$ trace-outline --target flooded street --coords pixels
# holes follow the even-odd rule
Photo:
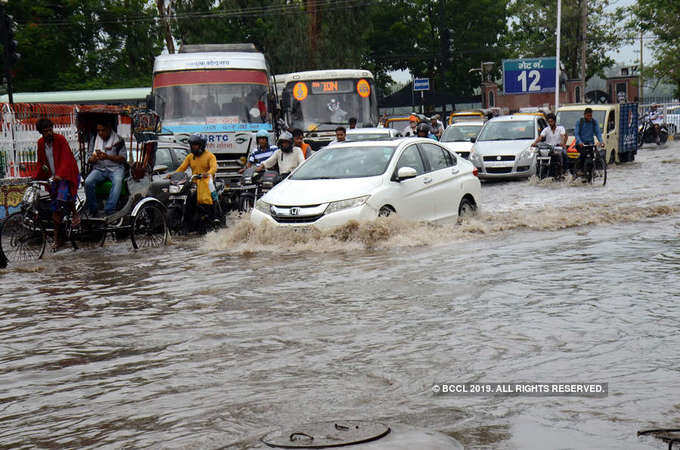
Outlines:
[[[578,449],[667,448],[659,441],[635,437],[639,429],[677,426],[680,413],[680,323],[677,302],[680,291],[680,142],[659,149],[649,145],[638,152],[636,162],[611,168],[606,187],[531,181],[484,183],[481,215],[462,224],[440,226],[405,223],[398,219],[346,228],[331,234],[253,230],[246,221],[237,221],[228,229],[201,239],[180,239],[165,249],[134,252],[127,240],[98,249],[60,252],[33,264],[13,266],[1,271],[0,323],[0,447],[131,447],[250,448],[274,426],[342,418],[398,422],[445,432],[470,448],[519,449],[574,448]],[[489,397],[432,395],[432,385],[443,382],[609,382],[609,395],[604,398],[562,397]]]

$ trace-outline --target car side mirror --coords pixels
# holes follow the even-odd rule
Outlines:
[[[401,181],[409,179],[414,178],[417,176],[417,172],[414,168],[408,167],[402,167],[398,170],[397,175],[397,181]]]
[[[168,166],[166,165],[158,165],[153,167],[152,175],[158,175],[167,172],[168,168]]]
[[[476,141],[476,137],[470,137],[470,143],[475,143]]]

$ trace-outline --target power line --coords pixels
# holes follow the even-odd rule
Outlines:
[[[224,10],[212,10],[190,11],[165,16],[163,20],[177,21],[211,19],[230,17],[240,17],[281,16],[305,14],[301,6],[299,7],[284,4],[265,7],[255,7]],[[26,21],[20,23],[24,25],[28,24],[40,26],[60,26],[79,25],[83,22],[103,24],[129,24],[161,21],[161,17],[156,14],[152,15],[125,16],[121,18],[101,20],[97,18],[86,18],[77,24],[66,20]],[[321,10],[328,11],[349,8],[353,8],[376,2],[378,0],[316,0],[316,7]]]

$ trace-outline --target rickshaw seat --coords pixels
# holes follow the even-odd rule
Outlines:
[[[95,190],[97,197],[107,197],[111,191],[112,185],[112,180],[105,180],[104,182],[97,184]],[[124,178],[120,196],[124,196],[128,195],[127,182]]]

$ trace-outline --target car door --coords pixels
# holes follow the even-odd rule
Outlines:
[[[426,174],[425,165],[420,152],[416,143],[406,147],[401,154],[394,170],[388,193],[384,201],[394,206],[398,215],[410,220],[431,220],[432,208],[428,201],[428,195],[429,185],[432,181],[428,174]],[[398,170],[403,167],[410,167],[416,170],[417,174],[415,178],[400,181],[396,181],[396,177]]]
[[[461,176],[460,170],[457,166],[457,159],[452,153],[439,145],[434,143],[421,143],[419,145],[424,156],[426,164],[426,178],[431,180],[428,185],[429,189],[426,195],[432,207],[432,214],[433,220],[443,220],[457,216],[461,193],[459,177]]]

